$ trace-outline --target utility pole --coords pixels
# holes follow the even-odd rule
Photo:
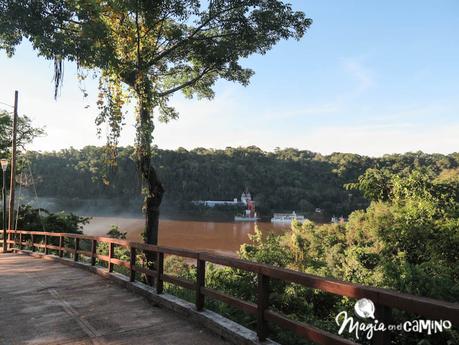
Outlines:
[[[1,159],[2,179],[3,183],[2,185],[3,207],[3,253],[7,252],[8,245],[7,242],[7,230],[6,201],[6,172],[8,164],[8,160],[6,159]],[[9,235],[8,238],[9,240]]]
[[[14,221],[14,215],[15,193],[15,186],[16,164],[16,149],[17,133],[18,111],[18,92],[16,89],[15,94],[14,107],[13,122],[12,145],[11,173],[10,184],[10,190],[9,209],[8,228],[10,231],[13,227]]]

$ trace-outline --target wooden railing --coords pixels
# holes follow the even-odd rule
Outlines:
[[[268,321],[276,324],[318,344],[356,344],[351,341],[308,324],[292,320],[278,312],[271,310],[269,301],[270,279],[277,279],[285,282],[294,283],[333,294],[357,299],[368,298],[376,304],[376,316],[378,320],[386,323],[390,322],[392,308],[435,319],[448,320],[455,325],[459,325],[459,304],[419,297],[385,289],[375,288],[317,276],[272,266],[209,253],[177,248],[151,245],[112,238],[63,233],[32,231],[19,231],[9,230],[7,243],[15,250],[21,250],[26,246],[35,251],[37,247],[44,249],[44,254],[49,256],[49,250],[55,250],[61,258],[65,252],[70,253],[77,262],[80,255],[90,258],[91,265],[96,265],[96,259],[106,262],[108,271],[112,273],[114,265],[125,267],[130,273],[130,281],[135,281],[137,272],[156,279],[156,293],[162,294],[164,282],[195,291],[195,304],[198,311],[203,310],[206,297],[226,303],[256,317],[257,321],[257,334],[260,340],[265,340],[269,334]],[[205,286],[206,262],[251,272],[257,275],[257,303],[248,302]],[[196,260],[197,278],[195,282],[164,273],[164,254]],[[136,258],[139,251],[156,253],[156,271],[137,266]],[[130,250],[130,262],[114,258],[114,246],[124,247]],[[389,332],[376,332],[372,342],[376,344],[389,344]],[[97,243],[108,243],[109,255],[97,254]],[[85,251],[80,248],[80,240],[91,241],[91,251]],[[73,239],[73,247],[65,247],[65,239]],[[50,238],[59,238],[59,245],[50,244]],[[40,236],[41,244],[35,241]]]

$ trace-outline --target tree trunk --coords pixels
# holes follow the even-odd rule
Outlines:
[[[145,224],[144,239],[145,243],[156,245],[158,244],[158,230],[159,224],[160,206],[164,192],[164,189],[151,162],[152,155],[151,148],[152,133],[154,128],[150,111],[148,106],[141,100],[139,103],[139,111],[140,123],[137,129],[137,153],[138,167],[142,176],[142,180],[144,199]],[[155,254],[146,251],[147,268],[154,270],[156,258]],[[153,279],[150,277],[146,278],[150,284],[153,285]]]
[[[158,243],[158,233],[160,206],[164,191],[161,183],[158,179],[155,170],[151,165],[148,170],[142,170],[142,174],[145,180],[145,183],[148,189],[147,195],[145,195],[144,204],[146,222],[145,226],[144,239],[145,243],[157,245]],[[151,157],[145,157],[149,164],[151,164]]]

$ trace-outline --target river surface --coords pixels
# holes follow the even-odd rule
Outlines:
[[[255,223],[251,222],[218,222],[196,221],[170,220],[160,220],[159,231],[159,245],[177,247],[198,250],[207,250],[222,254],[235,256],[241,245],[241,244],[249,242],[249,234],[253,234],[255,229]],[[112,225],[118,225],[120,232],[127,232],[127,239],[133,241],[142,241],[141,235],[144,228],[144,219],[136,218],[106,217],[93,217],[89,224],[85,225],[83,230],[85,234],[92,235],[103,236],[110,230]],[[276,225],[266,222],[258,222],[257,225],[264,235],[272,233],[277,234],[285,233],[288,229],[289,225]]]

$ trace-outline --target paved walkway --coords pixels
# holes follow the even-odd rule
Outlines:
[[[227,343],[205,330],[167,310],[153,306],[145,299],[95,274],[58,263],[23,255],[13,254],[0,254],[0,345],[26,344],[31,345],[39,344],[48,345],[62,344],[82,345],[91,344],[142,345],[146,344],[163,345],[186,344],[207,345],[218,345]]]

